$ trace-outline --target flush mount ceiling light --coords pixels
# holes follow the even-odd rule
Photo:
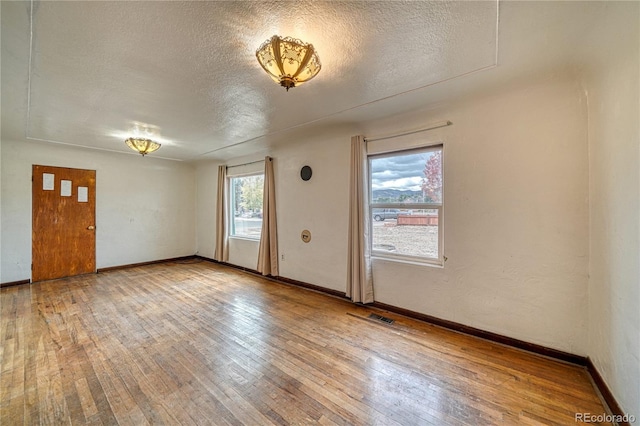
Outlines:
[[[262,67],[274,81],[285,87],[287,91],[291,88],[298,86],[311,79],[317,75],[321,68],[321,64],[318,56],[312,44],[306,43],[291,37],[282,37],[275,35],[260,46],[256,52],[256,56],[258,61]]]
[[[126,138],[125,142],[131,149],[139,153],[143,156],[149,153],[153,152],[157,150],[161,147],[161,144],[153,141],[151,139],[131,137],[127,139]]]

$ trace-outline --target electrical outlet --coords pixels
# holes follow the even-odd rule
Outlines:
[[[283,254],[281,254],[281,261],[285,261],[285,255]]]

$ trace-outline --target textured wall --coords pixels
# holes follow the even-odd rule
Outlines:
[[[321,135],[315,134],[299,139],[293,143],[274,152],[277,170],[277,192],[280,253],[285,255],[285,260],[280,262],[280,274],[286,277],[340,291],[345,291],[346,273],[348,218],[348,210],[350,134],[341,132],[337,134],[327,132]],[[305,165],[311,166],[313,172],[310,180],[304,182],[300,177],[300,169]],[[311,241],[306,243],[301,240],[301,232],[306,229],[311,232]]]
[[[602,19],[594,30],[589,53],[594,59],[590,66],[584,70],[585,84],[589,102],[590,211],[589,355],[604,378],[623,410],[640,418],[640,127],[640,81],[640,5],[636,3],[609,4]]]
[[[31,182],[32,164],[97,170],[96,195],[96,259],[98,268],[190,255],[195,252],[195,168],[191,165],[139,156],[107,153],[32,142],[18,142],[2,140],[2,264],[0,281],[4,283],[30,278],[31,251]]]
[[[197,163],[196,174],[196,219],[197,239],[196,243],[198,255],[213,259],[215,251],[216,207],[218,163],[213,161]]]

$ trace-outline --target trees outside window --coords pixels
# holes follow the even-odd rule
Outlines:
[[[428,263],[442,264],[442,220],[443,196],[442,145],[422,149],[394,152],[369,157],[370,182],[370,207],[372,246],[372,254],[376,257],[385,258],[389,260],[401,260]]]
[[[262,217],[264,178],[264,174],[258,174],[254,175],[235,177],[230,178],[230,192],[231,196],[230,203],[231,212],[230,217],[232,217],[229,235],[233,237],[237,237],[255,239],[259,239],[262,226]]]

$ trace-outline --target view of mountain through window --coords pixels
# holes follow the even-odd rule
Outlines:
[[[372,248],[374,255],[382,257],[413,260],[441,261],[441,235],[443,191],[442,156],[442,146],[432,148],[401,152],[370,157],[370,194]]]

